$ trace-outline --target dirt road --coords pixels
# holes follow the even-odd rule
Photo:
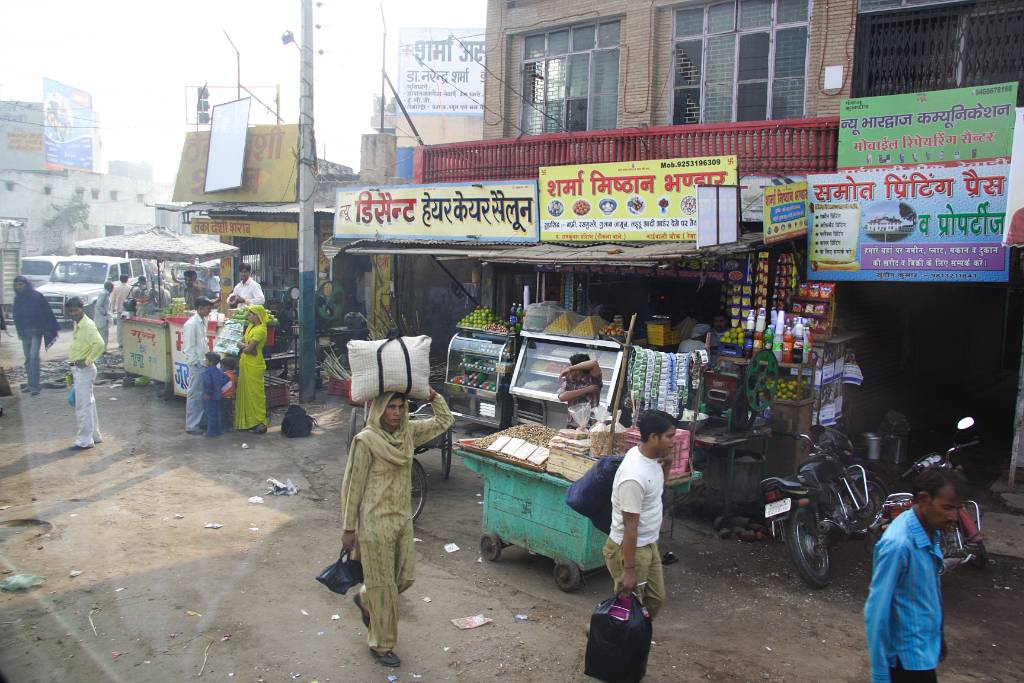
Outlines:
[[[46,576],[46,584],[28,593],[0,594],[0,669],[11,682],[180,681],[193,678],[248,681],[386,681],[389,673],[369,660],[363,628],[350,601],[321,587],[312,577],[334,559],[339,546],[338,495],[348,436],[346,410],[334,403],[310,408],[324,414],[323,428],[307,440],[233,433],[214,440],[183,434],[181,401],[163,401],[158,388],[103,387],[96,389],[105,443],[88,452],[70,452],[74,421],[62,391],[46,390],[38,397],[9,402],[0,431],[0,569]],[[456,459],[450,480],[442,481],[437,451],[421,456],[431,478],[430,498],[416,529],[418,582],[402,597],[398,681],[583,681],[584,626],[594,605],[611,593],[610,581],[602,571],[592,574],[582,592],[566,595],[554,586],[551,561],[509,547],[497,563],[478,562],[482,482]],[[704,522],[683,518],[662,545],[682,559],[666,569],[669,600],[655,625],[649,681],[864,681],[868,676],[861,617],[870,560],[861,544],[845,545],[836,556],[836,584],[826,591],[810,591],[794,577],[780,546],[718,540]],[[952,652],[942,670],[943,681],[1020,680],[1024,658],[1018,641],[1024,606],[1024,564],[1002,557],[984,573],[963,569],[944,580],[946,631]],[[291,478],[302,491],[295,497],[264,496],[264,504],[248,504],[248,497],[263,494],[266,477]],[[494,624],[459,632],[448,620],[476,614],[490,616]],[[451,541],[462,549],[447,554],[442,547]]]

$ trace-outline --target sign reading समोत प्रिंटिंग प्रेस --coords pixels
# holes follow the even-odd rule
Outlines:
[[[537,242],[537,186],[535,181],[492,181],[475,184],[446,184],[340,188],[336,193],[334,236],[347,239],[434,240],[477,242]]]
[[[899,165],[945,164],[1009,158],[1018,85],[1012,82],[938,91],[848,99],[841,102],[837,169]]]
[[[545,167],[539,168],[538,179],[541,241],[695,241],[697,224],[697,186],[737,185],[737,161],[735,156],[721,156],[677,159],[649,160]]]
[[[875,169],[808,176],[810,216],[808,255],[808,279],[831,281],[855,280],[901,282],[961,281],[966,282],[1006,282],[1008,278],[1008,250],[1001,245],[1005,220],[1007,164],[966,164],[958,166],[928,166],[899,169]]]

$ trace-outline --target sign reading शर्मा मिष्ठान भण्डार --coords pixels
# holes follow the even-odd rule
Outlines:
[[[934,165],[901,169],[887,168],[809,176],[810,231],[808,250],[808,280],[857,281],[930,282],[936,281],[1005,282],[1008,278],[1008,250],[1001,245],[1005,218],[1008,164],[966,164],[954,166]]]
[[[205,185],[210,139],[210,131],[187,132],[172,197],[173,202],[295,202],[297,195],[297,183],[298,124],[249,126],[246,137],[241,188],[205,193]]]
[[[543,167],[539,169],[538,178],[541,241],[695,241],[697,224],[697,186],[737,185],[737,164],[735,155],[678,159],[649,160]]]
[[[808,186],[806,181],[779,185],[766,185],[763,189],[763,207],[764,243],[770,244],[806,235],[808,223],[807,212],[807,192]]]
[[[484,29],[412,28],[401,28],[399,34],[398,75],[397,90],[407,112],[412,115],[483,116],[485,53]]]
[[[483,183],[386,186],[338,189],[336,193],[334,236],[347,239],[368,238],[481,242],[514,242],[531,243],[537,241],[537,184],[533,181],[492,181]]]
[[[848,99],[841,102],[837,169],[883,166],[965,162],[1009,158],[1018,85],[1011,82],[938,91]]]

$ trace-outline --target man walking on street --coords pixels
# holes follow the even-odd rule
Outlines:
[[[104,282],[104,289],[99,295],[96,301],[94,309],[94,321],[98,331],[104,343],[104,352],[108,342],[109,327],[111,319],[111,296],[114,286],[111,281]]]
[[[665,412],[650,409],[641,415],[638,422],[641,442],[627,453],[615,475],[612,491],[612,515],[611,532],[603,550],[607,567],[615,583],[615,592],[623,596],[635,592],[654,619],[665,599],[665,591],[662,564],[657,542],[663,519],[662,496],[674,446],[677,421]]]
[[[937,681],[936,667],[944,657],[943,616],[939,573],[943,565],[943,556],[940,547],[940,534],[956,522],[966,492],[963,477],[955,471],[932,468],[921,473],[913,484],[914,506],[895,519],[875,546],[870,592],[863,610],[873,683],[924,683]]]
[[[15,297],[13,311],[13,318],[17,333],[22,343],[27,381],[21,388],[34,396],[40,394],[40,347],[50,348],[57,338],[59,331],[59,325],[49,304],[41,293],[34,290],[30,282],[23,276],[19,275],[14,278]]]
[[[188,366],[188,380],[185,423],[187,433],[199,435],[203,433],[202,424],[204,415],[203,404],[203,390],[202,375],[206,368],[206,354],[210,351],[207,337],[208,323],[207,319],[212,309],[212,302],[204,297],[197,297],[196,302],[196,312],[185,324],[183,330],[183,350]]]
[[[84,304],[79,297],[71,297],[65,304],[66,312],[73,322],[72,342],[69,348],[68,359],[72,366],[72,373],[74,384],[74,402],[77,425],[77,433],[73,448],[81,450],[89,449],[102,440],[93,389],[97,371],[95,363],[104,353],[105,347],[93,321],[85,315]]]
[[[111,314],[115,327],[119,348],[123,348],[120,332],[121,328],[121,317],[124,303],[127,298],[131,288],[127,283],[129,278],[127,274],[122,274],[114,285],[111,295]]]

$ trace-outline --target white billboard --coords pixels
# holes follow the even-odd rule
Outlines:
[[[26,170],[39,171],[45,168],[43,125],[43,104],[38,102],[2,101],[0,105],[0,170]]]
[[[399,75],[398,92],[408,112],[415,115],[483,116],[485,68],[485,50],[484,29],[401,28],[399,42]]]
[[[213,110],[204,192],[241,188],[243,181],[245,151],[250,105],[250,97],[215,106]]]

